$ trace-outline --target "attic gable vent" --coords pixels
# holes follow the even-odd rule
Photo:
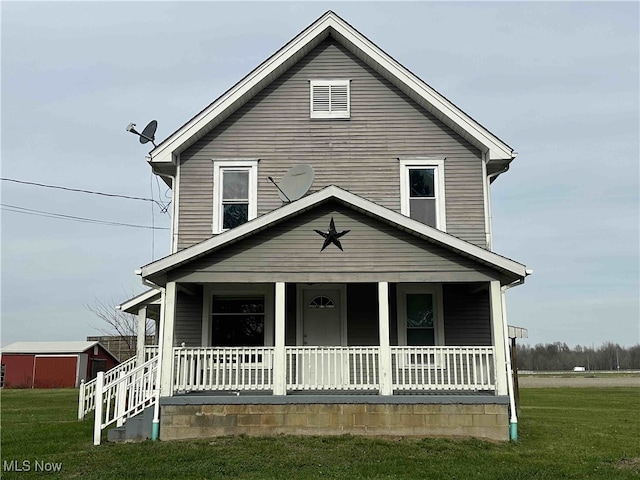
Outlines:
[[[350,84],[349,80],[310,80],[310,118],[350,118]]]

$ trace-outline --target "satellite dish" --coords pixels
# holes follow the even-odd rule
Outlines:
[[[157,127],[157,120],[153,120],[143,129],[142,133],[136,131],[135,128],[136,124],[130,123],[126,129],[127,131],[139,136],[140,143],[143,144],[150,142],[156,147],[157,146],[154,141],[155,139],[155,134]]]
[[[283,177],[278,187],[280,199],[289,202],[297,200],[303,197],[312,185],[314,178],[314,170],[309,164],[299,164],[291,168]]]
[[[155,144],[154,142],[155,138],[155,134],[157,127],[157,120],[153,120],[145,127],[140,135],[140,143],[143,144],[147,143],[150,141]]]

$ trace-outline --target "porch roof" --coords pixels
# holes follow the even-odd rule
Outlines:
[[[143,307],[148,307],[154,305],[158,306],[158,310],[161,300],[161,293],[160,289],[152,288],[116,306],[116,309],[131,314],[138,314],[139,309]]]
[[[506,275],[512,281],[526,278],[526,266],[482,248],[381,206],[336,186],[329,186],[317,192],[268,213],[242,225],[142,267],[140,273],[142,277],[159,285],[164,285],[169,272],[185,265],[213,252],[224,248],[328,202],[335,201],[353,210],[386,223],[400,230],[408,233],[422,240],[445,248],[457,254],[468,258]]]

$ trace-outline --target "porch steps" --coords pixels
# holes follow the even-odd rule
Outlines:
[[[119,443],[143,441],[151,438],[154,407],[150,406],[135,416],[127,419],[123,426],[110,429],[107,433],[107,440],[110,442]]]

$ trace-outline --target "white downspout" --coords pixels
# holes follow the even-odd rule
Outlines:
[[[488,214],[488,236],[488,247],[489,251],[493,251],[493,234],[492,221],[491,198],[491,179],[509,170],[509,164],[503,169],[498,171],[487,175],[486,180],[486,194]]]
[[[162,372],[162,368],[163,350],[160,344],[162,340],[164,333],[165,292],[165,288],[155,284],[146,279],[141,277],[141,282],[145,285],[160,290],[161,296],[159,330],[157,333],[158,343],[158,354],[157,359],[158,363],[156,377],[156,387],[153,394],[155,398],[154,403],[154,411],[152,425],[151,440],[156,442],[159,438],[160,422],[159,418],[160,412],[159,404],[160,398],[160,384]],[[137,269],[134,274],[141,275],[142,271]]]
[[[510,415],[509,436],[511,441],[517,442],[517,413],[515,403],[515,395],[513,381],[513,374],[511,360],[511,355],[506,355],[507,383],[510,407]],[[501,296],[504,337],[504,344],[505,352],[510,352],[510,347],[508,338],[508,326],[506,310],[506,290],[524,283],[524,277],[510,284],[501,287]],[[526,275],[529,275],[533,273],[531,270],[526,270]]]
[[[485,179],[484,189],[485,197],[485,205],[488,211],[488,215],[486,215],[487,239],[487,246],[489,251],[493,251],[493,246],[492,248],[493,240],[492,215],[491,202],[491,192],[490,188],[491,184],[491,180],[499,175],[508,171],[511,164],[507,164],[503,169],[487,175],[487,169],[488,161],[486,152],[483,156],[483,161],[482,165],[483,169],[483,175],[486,175]],[[518,154],[517,152],[512,152],[512,156],[511,160],[515,159]]]
[[[162,374],[163,348],[160,344],[163,338],[164,333],[165,315],[165,288],[159,287],[161,291],[161,296],[160,323],[158,335],[158,351],[156,381],[156,387],[154,393],[155,400],[154,403],[154,412],[153,416],[151,440],[156,442],[159,438],[160,422],[159,418],[160,410],[159,404],[160,402],[160,389]]]

